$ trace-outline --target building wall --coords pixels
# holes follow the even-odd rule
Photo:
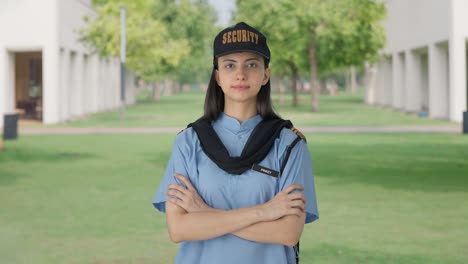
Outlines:
[[[467,62],[468,16],[468,0],[450,0],[446,1],[434,0],[381,0],[385,3],[388,12],[387,17],[383,23],[387,36],[387,45],[382,51],[382,58],[376,65],[375,77],[378,81],[376,87],[368,87],[368,94],[376,94],[375,101],[366,99],[366,103],[389,106],[407,112],[413,112],[427,115],[432,118],[452,120],[458,122],[462,121],[462,112],[467,110]]]
[[[429,43],[436,42],[440,42],[448,39],[450,22],[449,16],[450,14],[450,0],[385,0],[384,2],[387,9],[388,15],[383,24],[385,28],[387,36],[387,45],[385,49],[385,53],[391,53],[403,50],[420,48],[425,46]]]
[[[3,126],[3,116],[7,113],[13,113],[15,109],[15,52],[40,51],[50,50],[56,34],[56,28],[52,26],[55,20],[54,16],[49,14],[55,10],[55,0],[45,0],[41,1],[27,0],[21,1],[1,1],[0,4],[0,98],[0,126]],[[47,86],[49,80],[44,78],[43,83]],[[43,70],[46,71],[45,67],[49,65],[43,64]]]
[[[42,52],[43,64],[43,122],[48,124],[66,121],[85,114],[106,110],[114,109],[120,106],[120,66],[118,58],[101,58],[96,54],[91,53],[89,49],[79,41],[80,37],[79,30],[85,26],[84,17],[92,19],[97,16],[91,5],[91,0],[24,0],[20,1],[0,1],[0,8],[0,71],[0,126],[3,126],[3,114],[15,111],[14,65],[14,53],[21,51],[35,51]],[[135,103],[133,79],[127,81],[127,91],[126,104]],[[129,78],[134,78],[133,74],[128,74]]]

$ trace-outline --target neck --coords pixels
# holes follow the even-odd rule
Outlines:
[[[256,102],[231,102],[229,103],[225,102],[224,111],[225,114],[232,117],[236,119],[240,122],[242,123],[251,118],[257,115]]]

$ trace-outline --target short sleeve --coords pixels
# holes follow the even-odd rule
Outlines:
[[[279,190],[281,191],[293,184],[303,185],[304,189],[303,193],[304,193],[306,200],[306,218],[305,223],[313,222],[319,218],[315,189],[314,180],[312,169],[312,163],[310,154],[305,141],[303,139],[292,148],[290,155],[280,179],[279,180]]]
[[[166,192],[167,190],[167,186],[174,183],[179,183],[173,175],[176,173],[186,176],[188,176],[186,162],[184,158],[180,149],[180,143],[177,138],[173,146],[171,156],[168,163],[163,177],[160,183],[157,191],[152,202],[154,207],[161,212],[165,212],[165,203],[167,200]]]

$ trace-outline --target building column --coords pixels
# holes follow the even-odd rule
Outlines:
[[[103,58],[99,58],[99,106],[99,111],[107,110],[106,95],[107,90],[105,89],[107,88],[105,84],[106,73],[105,70],[105,59]]]
[[[90,101],[91,103],[90,107],[90,112],[95,113],[93,112],[98,112],[99,108],[98,102],[100,85],[99,87],[99,56],[96,54],[94,54],[89,58],[90,62],[89,64],[90,68]]]
[[[75,61],[74,70],[73,74],[77,77],[75,78],[74,79],[74,98],[72,98],[75,102],[75,110],[74,114],[77,116],[82,116],[84,112],[83,107],[83,54],[80,52],[76,52],[75,55]]]
[[[448,91],[449,87],[448,78],[448,54],[446,45],[431,44],[429,47],[429,117],[439,119],[449,119]]]
[[[55,42],[50,45],[45,47],[43,51],[43,117],[43,123],[48,124],[58,123],[60,121],[59,112],[60,111],[59,104],[59,64],[59,49]]]
[[[91,73],[90,68],[90,59],[89,55],[85,54],[83,54],[83,64],[82,68],[83,76],[83,80],[82,84],[83,90],[82,96],[83,100],[82,106],[83,110],[83,114],[87,114],[91,112],[91,99],[90,78]]]
[[[405,54],[406,62],[406,66],[405,68],[406,72],[405,77],[406,75],[406,81],[404,95],[405,102],[404,107],[405,112],[419,112],[421,103],[420,75],[418,55],[414,51],[408,50]]]
[[[371,105],[375,104],[376,100],[375,99],[376,90],[377,76],[377,69],[376,65],[371,65],[373,64],[366,63],[365,66],[365,72],[366,70],[365,79],[365,96],[364,100],[366,104],[370,104]]]
[[[386,106],[392,106],[393,88],[393,68],[392,57],[390,56],[385,56],[384,61],[384,74],[383,91],[381,94],[382,98],[381,100],[383,105]]]
[[[460,122],[463,120],[463,111],[467,111],[467,67],[466,62],[467,58],[466,49],[466,39],[464,35],[464,29],[468,23],[468,17],[464,12],[468,7],[468,3],[463,0],[452,0],[451,3],[450,13],[451,23],[449,37],[449,81],[450,85],[449,98],[449,106],[450,104],[449,112],[450,120]]]
[[[419,109],[427,114],[429,110],[429,63],[428,52],[426,48],[426,52],[418,56],[419,58],[420,81],[420,96],[421,104]]]
[[[104,58],[103,63],[102,65],[104,74],[102,76],[103,90],[104,94],[102,98],[104,102],[104,109],[107,111],[112,109],[112,96],[110,86],[110,78],[111,80],[110,73],[111,73],[109,69],[110,65],[109,64],[109,58]]]
[[[377,77],[375,95],[375,103],[378,105],[382,106],[383,104],[383,92],[385,84],[385,65],[383,56],[379,62],[378,61],[377,68]]]
[[[396,109],[404,109],[404,100],[403,93],[405,89],[405,73],[404,68],[405,64],[404,59],[404,54],[400,53],[393,53],[393,84],[392,103],[392,107]]]
[[[60,121],[65,121],[69,118],[70,114],[69,97],[69,84],[70,74],[69,69],[70,65],[69,54],[67,50],[61,47],[60,52],[60,65],[59,69],[60,79],[60,87],[59,89],[60,93],[59,111],[60,109],[59,117]]]
[[[77,114],[77,103],[76,99],[77,95],[77,87],[76,83],[77,83],[76,79],[80,77],[76,75],[76,59],[77,55],[75,51],[70,51],[69,54],[69,70],[68,77],[69,75],[68,83],[68,87],[69,91],[68,95],[69,115],[68,119],[69,118],[74,118]]]
[[[0,48],[0,127],[3,127],[4,118],[4,114],[14,113],[15,109],[15,86],[14,82],[15,78],[14,76],[15,62],[15,55],[13,52],[9,52],[1,46]]]
[[[119,59],[113,59],[112,64],[112,75],[114,76],[112,85],[114,96],[115,94],[114,108],[119,108],[121,105],[121,87],[120,68],[120,63]]]

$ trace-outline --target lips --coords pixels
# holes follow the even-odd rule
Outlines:
[[[245,90],[250,88],[250,86],[246,85],[233,85],[235,86],[231,86],[231,88],[239,90]]]

